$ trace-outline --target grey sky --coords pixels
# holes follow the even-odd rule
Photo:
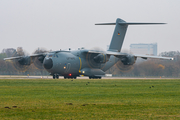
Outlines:
[[[175,51],[180,50],[180,32],[179,34],[180,28],[180,0],[110,0],[97,0],[99,1],[91,0],[0,0],[0,51],[4,48],[13,48],[22,47],[31,54],[36,48],[41,47],[54,50],[70,48],[75,49],[82,47],[88,48],[99,47],[103,48],[105,50],[107,46],[110,42],[115,26],[95,26],[94,23],[109,22],[115,22],[117,18],[121,18],[128,22],[164,22],[169,24],[164,25],[140,26],[129,26],[126,35],[124,43],[122,49],[129,49],[130,43],[158,43],[158,53],[166,51]]]

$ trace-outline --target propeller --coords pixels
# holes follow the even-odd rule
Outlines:
[[[128,72],[132,70],[133,69],[133,65],[126,65],[122,63],[123,62],[119,60],[115,65],[115,66],[119,71],[124,72]]]
[[[128,72],[132,70],[134,68],[133,65],[136,61],[137,58],[133,56],[131,52],[126,49],[123,49],[122,52],[127,54],[125,55],[127,56],[120,57],[120,59],[115,65],[116,69],[117,67],[119,71],[122,72]]]
[[[21,72],[23,72],[27,71],[28,68],[31,63],[31,58],[27,56],[30,55],[25,51],[24,51],[22,47],[18,47],[16,51],[15,50],[12,56],[13,57],[23,56],[17,59],[13,59],[12,62],[13,67],[17,70]]]
[[[101,52],[99,53],[87,53],[86,58],[87,63],[90,68],[101,68],[102,70],[103,66],[104,68],[106,64],[105,64],[107,60],[107,55],[106,55],[104,50],[100,48],[96,47],[93,48],[89,51],[97,52]]]
[[[44,69],[43,65],[43,61],[45,57],[45,55],[43,53],[49,52],[44,48],[40,48],[36,49],[33,53],[34,54],[43,54],[38,57],[36,57],[34,58],[34,62],[33,62],[35,67],[38,69],[40,69],[40,70]]]

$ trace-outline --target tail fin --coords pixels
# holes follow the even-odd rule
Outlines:
[[[112,38],[109,48],[108,52],[109,51],[113,51],[120,52],[122,47],[123,42],[125,37],[126,31],[128,27],[128,25],[146,25],[150,24],[148,25],[153,24],[166,24],[164,23],[129,23],[119,18],[117,18],[116,23],[106,23],[94,24],[97,25],[116,25]]]

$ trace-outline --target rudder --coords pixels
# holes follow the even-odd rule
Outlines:
[[[113,34],[112,38],[109,48],[108,52],[109,51],[113,51],[120,52],[122,47],[122,46],[125,36],[128,26],[127,24],[118,24],[121,23],[127,23],[125,21],[119,18],[117,18],[116,23],[115,29]]]

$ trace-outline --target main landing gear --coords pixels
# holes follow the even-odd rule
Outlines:
[[[101,77],[93,76],[89,76],[89,79],[101,79]]]
[[[59,79],[59,74],[54,74],[53,77],[53,79]]]
[[[64,76],[64,79],[76,79],[76,76]]]

